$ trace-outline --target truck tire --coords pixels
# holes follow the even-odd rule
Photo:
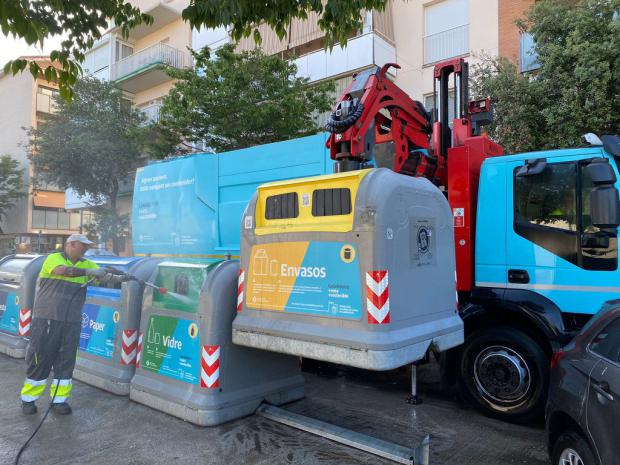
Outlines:
[[[474,405],[485,413],[504,420],[522,423],[542,417],[546,401],[549,379],[549,360],[542,348],[530,337],[522,331],[507,327],[497,327],[478,330],[467,336],[460,353],[458,368],[458,381],[463,395]]]

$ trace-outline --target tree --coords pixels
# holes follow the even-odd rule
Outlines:
[[[15,160],[9,155],[4,155],[0,157],[0,221],[6,216],[7,211],[14,207],[16,201],[21,197],[25,195],[23,183],[23,178],[24,170],[19,167],[19,162]],[[2,232],[0,227],[0,233]]]
[[[58,71],[53,65],[43,69],[35,62],[19,59],[6,63],[5,72],[21,73],[27,66],[35,78],[42,75],[49,81],[58,80],[62,97],[69,99],[72,94],[72,88],[80,73],[79,62],[83,61],[85,53],[108,27],[111,19],[126,38],[130,29],[142,23],[152,24],[153,18],[124,0],[38,0],[34,1],[16,0],[4,0],[0,6],[0,27],[3,33],[24,39],[30,45],[38,43],[42,45],[48,37],[68,33],[59,50],[51,51],[50,58],[61,65]],[[248,0],[241,2],[237,0],[191,0],[189,6],[182,11],[182,18],[194,28],[229,27],[234,40],[253,35],[258,43],[261,39],[257,25],[264,23],[273,28],[281,39],[285,37],[290,21],[296,18],[305,20],[311,12],[320,14],[319,26],[325,33],[326,44],[331,45],[337,42],[344,46],[348,38],[363,25],[361,11],[374,9],[382,11],[389,0]]]
[[[332,104],[334,85],[329,82],[313,85],[308,85],[308,79],[296,77],[297,68],[293,63],[276,56],[268,56],[259,50],[235,54],[233,44],[217,49],[214,60],[209,61],[207,50],[195,55],[196,70],[168,68],[168,73],[178,81],[164,100],[160,113],[160,126],[188,142],[203,141],[215,151],[226,151],[293,138],[317,132],[320,128],[313,116],[329,110]]]
[[[60,49],[51,52],[50,59],[60,65],[60,70],[51,65],[43,70],[37,62],[19,59],[8,62],[3,71],[15,74],[22,71],[27,67],[34,77],[43,76],[47,81],[58,81],[61,95],[65,98],[70,98],[72,94],[71,88],[75,84],[81,69],[78,63],[84,60],[84,52],[91,48],[94,43],[108,27],[111,19],[126,37],[130,29],[142,23],[151,24],[153,20],[151,16],[140,13],[139,9],[121,0],[38,0],[34,1],[16,0],[4,0],[0,6],[0,28],[5,36],[11,35],[25,40],[28,45],[38,44],[43,45],[45,40],[56,35],[68,34],[61,44]]]
[[[526,74],[519,74],[515,66],[503,59],[486,59],[474,73],[473,88],[481,96],[490,96],[495,106],[495,120],[490,130],[491,135],[509,152],[536,150],[581,145],[580,136],[588,132],[603,134],[620,132],[620,0],[541,0],[535,3],[518,26],[533,35],[540,69]]]
[[[104,207],[95,208],[98,217],[94,222],[103,226],[98,232],[104,240],[112,238],[116,252],[119,247],[126,219],[122,215],[117,215],[117,200],[120,185],[137,166],[143,154],[141,142],[153,129],[144,126],[145,118],[141,113],[130,108],[122,97],[122,93],[111,84],[91,79],[76,82],[74,99],[70,102],[57,98],[58,111],[35,129],[30,130],[29,157],[34,167],[36,179],[56,184],[62,189],[72,188],[81,196],[91,197],[94,205],[104,204]]]

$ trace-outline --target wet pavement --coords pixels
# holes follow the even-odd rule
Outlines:
[[[143,406],[76,381],[74,385],[73,416],[59,417],[51,413],[34,441],[22,456],[20,464],[53,465],[59,464],[118,465],[296,464],[305,465],[386,465],[394,463],[253,415],[218,427],[201,428]],[[404,370],[386,373],[372,373],[356,370],[319,370],[319,374],[306,372],[306,399],[285,406],[289,410],[403,445],[417,444],[428,433],[431,437],[431,465],[508,465],[513,464],[548,465],[542,425],[518,426],[487,418],[439,390],[436,366],[430,364],[419,369],[420,387],[423,403],[417,406],[406,404],[409,374]],[[0,354],[0,464],[12,464],[19,448],[32,432],[47,405],[47,398],[38,401],[40,413],[31,417],[21,416],[18,394],[23,379],[24,362]]]

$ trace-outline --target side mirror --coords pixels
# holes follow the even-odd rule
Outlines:
[[[593,189],[590,196],[592,225],[601,228],[617,228],[620,224],[620,202],[617,189],[612,186],[598,186]]]
[[[598,233],[583,233],[581,239],[581,247],[589,249],[609,249],[609,236]]]
[[[546,159],[542,158],[538,158],[540,159],[527,160],[525,165],[517,169],[516,174],[515,172],[516,177],[523,177],[528,176],[537,175],[541,173],[545,170],[547,164]]]
[[[611,164],[604,158],[595,158],[583,168],[586,174],[592,181],[596,185],[615,184],[617,178]]]

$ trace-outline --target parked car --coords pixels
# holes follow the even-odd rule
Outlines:
[[[87,250],[84,255],[87,257],[102,256],[110,256],[114,257],[118,256],[113,252],[105,249],[96,248],[92,248]]]
[[[551,377],[546,419],[549,451],[553,465],[620,465],[620,299],[607,303],[566,347],[554,354],[551,364]]]

